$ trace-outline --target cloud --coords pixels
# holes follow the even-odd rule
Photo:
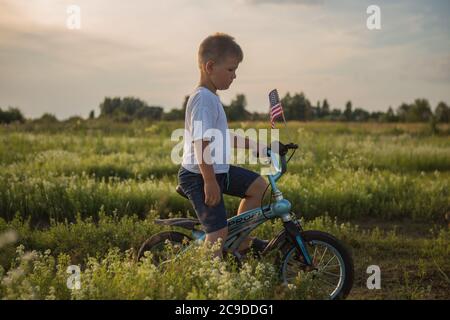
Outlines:
[[[228,103],[237,93],[245,93],[251,110],[266,110],[267,92],[275,86],[282,93],[303,91],[311,101],[327,98],[333,105],[342,106],[349,99],[366,107],[385,107],[413,99],[415,94],[448,101],[449,94],[443,91],[450,74],[448,22],[415,6],[388,2],[382,5],[382,31],[369,31],[365,25],[367,3],[356,1],[332,2],[305,0],[234,0],[230,2],[195,1],[187,0],[155,2],[140,1],[132,4],[118,0],[77,0],[82,9],[82,29],[75,32],[65,28],[65,4],[70,1],[36,0],[0,0],[0,106],[16,105],[33,116],[39,116],[44,112],[52,112],[61,117],[68,116],[79,110],[86,115],[106,96],[121,95],[134,95],[154,105],[162,105],[168,109],[180,106],[184,97],[197,83],[196,51],[202,38],[216,30],[233,34],[244,49],[245,59],[238,71],[238,77],[230,90],[220,93],[224,103]]]
[[[115,39],[101,35],[72,30],[49,25],[35,24],[19,19],[16,23],[6,24],[0,23],[0,94],[0,106],[19,106],[26,116],[38,116],[47,111],[65,117],[75,114],[87,114],[106,95],[135,95],[141,97],[156,90],[162,91],[166,81],[164,75],[165,69],[170,63],[171,55],[154,46],[129,43],[123,39]]]

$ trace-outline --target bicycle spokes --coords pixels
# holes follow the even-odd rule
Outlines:
[[[319,292],[323,292],[333,298],[340,289],[343,283],[344,271],[344,267],[342,259],[336,249],[324,242],[314,240],[306,244],[311,257],[313,265],[309,266],[305,263],[304,258],[293,248],[285,259],[284,280],[286,284],[293,283],[298,277],[302,278],[306,272],[313,282],[315,287]]]

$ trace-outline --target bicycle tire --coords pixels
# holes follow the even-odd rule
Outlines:
[[[155,249],[160,246],[165,244],[167,240],[173,244],[182,244],[185,237],[189,242],[193,240],[191,237],[183,233],[174,231],[166,231],[162,232],[156,234],[152,236],[143,243],[140,248],[137,255],[136,260],[138,261],[144,256],[145,252],[151,251],[150,252],[154,253]],[[157,264],[154,256],[154,263]]]
[[[343,243],[330,234],[320,231],[308,230],[301,233],[303,239],[306,244],[311,247],[315,244],[327,244],[329,248],[333,248],[340,256],[342,258],[337,261],[343,264],[344,270],[340,271],[340,275],[343,279],[341,286],[337,287],[338,291],[334,293],[330,292],[330,299],[336,300],[345,299],[352,289],[354,278],[354,267],[353,260],[349,251],[344,245]],[[296,251],[295,245],[287,240],[281,249],[282,253],[281,261],[279,261],[281,280],[285,283],[287,283],[286,278],[286,269],[287,259],[293,256]]]

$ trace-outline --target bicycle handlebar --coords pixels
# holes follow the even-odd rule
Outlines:
[[[298,149],[298,145],[293,143],[286,144],[286,145],[278,141],[272,142],[272,146],[278,142],[278,146],[276,144],[275,147],[278,147],[278,153],[280,155],[281,165],[281,172],[276,178],[277,181],[279,177],[286,172],[287,168],[286,154],[287,154],[290,149],[294,149],[292,150]],[[267,156],[269,156],[277,169],[278,169],[276,165],[278,162],[274,156],[276,152],[272,153],[272,148],[268,146],[267,151]]]

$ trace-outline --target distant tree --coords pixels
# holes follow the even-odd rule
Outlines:
[[[116,120],[123,121],[131,121],[135,119],[144,119],[161,120],[163,113],[163,108],[158,106],[148,106],[146,102],[134,97],[125,97],[122,99],[118,97],[112,98],[106,97],[100,105],[100,117],[112,117]]]
[[[111,99],[111,105],[112,113],[118,113],[118,109],[119,110],[122,103],[122,99],[119,97],[113,97],[115,98]]]
[[[416,99],[413,104],[409,104],[403,103],[399,106],[397,110],[397,114],[400,120],[406,122],[421,122],[430,120],[432,115],[432,111],[428,100],[424,99]]]
[[[352,121],[353,119],[352,109],[352,105],[351,101],[348,101],[345,108],[344,115],[346,121]]]
[[[385,118],[386,114],[384,112],[380,111],[373,111],[375,112],[371,112],[369,116],[369,119],[374,121],[381,122],[385,121]]]
[[[94,110],[91,110],[89,114],[89,119],[94,119],[95,118],[95,114]]]
[[[431,107],[427,99],[416,99],[414,103],[414,107],[413,109],[415,114],[419,120],[420,121],[429,121],[433,115]]]
[[[436,121],[439,122],[448,123],[450,120],[450,109],[448,105],[444,102],[439,102],[435,110]]]
[[[311,120],[313,117],[313,110],[310,101],[305,97],[304,93],[296,94],[292,97],[289,92],[285,96],[281,101],[283,108],[286,120]]]
[[[322,106],[322,117],[327,117],[330,113],[330,107],[327,101],[327,99],[324,99]]]
[[[284,114],[286,118],[286,119],[290,119],[294,120],[294,111],[292,107],[292,98],[289,92],[287,92],[285,96],[281,99],[281,103],[283,107]]]
[[[386,113],[385,117],[385,121],[390,122],[394,122],[398,120],[394,113],[394,112],[391,106],[390,106],[387,112]]]
[[[179,120],[183,120],[185,116],[185,111],[184,113],[183,109],[173,109],[166,113],[163,113],[162,118],[164,120],[172,121]]]
[[[59,121],[55,115],[48,113],[44,113],[38,120],[39,122],[54,123],[59,122]]]
[[[370,119],[374,119],[381,122],[394,122],[398,121],[398,119],[393,110],[391,106],[390,106],[387,111],[388,112],[381,112],[377,115],[373,115],[375,114],[371,112]]]
[[[265,121],[269,118],[268,113],[263,113],[253,112],[252,114],[251,112],[250,119],[248,120],[257,121]]]
[[[126,97],[124,98],[123,98],[118,109],[119,113],[123,113],[130,116],[133,116],[137,114],[138,110],[140,110],[141,117],[145,117],[149,112],[150,111],[144,109],[147,105],[145,102],[139,99],[132,97]]]
[[[429,102],[425,99],[417,99],[411,104],[403,103],[394,111],[391,105],[386,112],[379,111],[373,112],[369,112],[361,108],[353,109],[351,100],[346,103],[344,111],[335,108],[332,111],[327,99],[318,102],[314,107],[302,92],[291,95],[288,91],[281,101],[283,107],[286,120],[300,120],[304,121],[316,119],[324,119],[334,121],[378,121],[389,122],[402,121],[407,122],[422,121],[420,122],[429,121],[433,115]],[[135,119],[170,120],[180,120],[184,119],[189,96],[185,95],[181,109],[173,109],[168,112],[164,112],[162,107],[156,106],[148,106],[146,102],[134,97],[127,97],[123,98],[117,97],[112,98],[106,97],[100,105],[100,113],[99,117],[112,117],[117,120],[122,121],[131,121]],[[238,94],[231,102],[229,106],[224,105],[224,107],[228,120],[233,121],[253,120],[264,121],[268,120],[268,112],[259,113],[255,112],[251,113],[246,110],[247,102],[244,94]],[[449,122],[450,114],[448,105],[441,101],[436,108],[434,122]],[[0,110],[0,121],[6,122],[4,113]],[[90,120],[95,117],[93,109],[89,115]]]
[[[339,109],[333,109],[330,114],[330,119],[333,120],[343,120],[344,118],[343,114],[342,116],[342,111]]]
[[[299,96],[297,93],[294,97],[294,102],[298,104],[298,107],[300,111],[300,120],[303,120],[308,121],[313,119],[313,109],[310,102],[302,92]]]
[[[84,122],[84,119],[82,117],[75,115],[76,116],[72,116],[63,121],[65,123],[75,125],[79,125]]]
[[[146,106],[142,105],[136,112],[131,115],[136,119],[146,119],[157,120],[161,120],[163,113],[163,109],[162,107],[152,106]]]
[[[431,115],[428,122],[430,130],[433,134],[437,134],[439,133],[439,129],[437,125],[438,121],[437,122],[437,117],[435,115]]]
[[[113,114],[115,110],[117,110],[119,107],[121,103],[121,99],[117,97],[116,97],[112,99],[108,97],[105,97],[104,101],[100,104],[100,116],[109,116]]]
[[[2,111],[1,107],[0,109],[0,123],[8,123],[7,121],[7,117],[6,112]]]
[[[411,108],[411,105],[410,105],[406,103],[402,103],[397,109],[396,113],[400,121],[404,122],[408,121]]]
[[[363,122],[369,120],[370,116],[370,114],[369,112],[365,110],[360,108],[356,108],[353,112],[352,115],[352,119],[356,121],[361,121]]]
[[[8,124],[14,122],[18,122],[23,123],[25,120],[24,116],[18,108],[10,107],[6,111],[2,111],[0,107],[0,123],[4,123]]]
[[[235,98],[233,99],[228,107],[225,107],[225,111],[227,116],[227,120],[232,121],[237,121],[246,120],[250,119],[250,114],[245,108],[247,104],[245,95],[243,94],[237,94]]]
[[[317,101],[317,103],[314,114],[314,118],[317,118],[318,119],[322,117],[322,110],[320,101]]]

